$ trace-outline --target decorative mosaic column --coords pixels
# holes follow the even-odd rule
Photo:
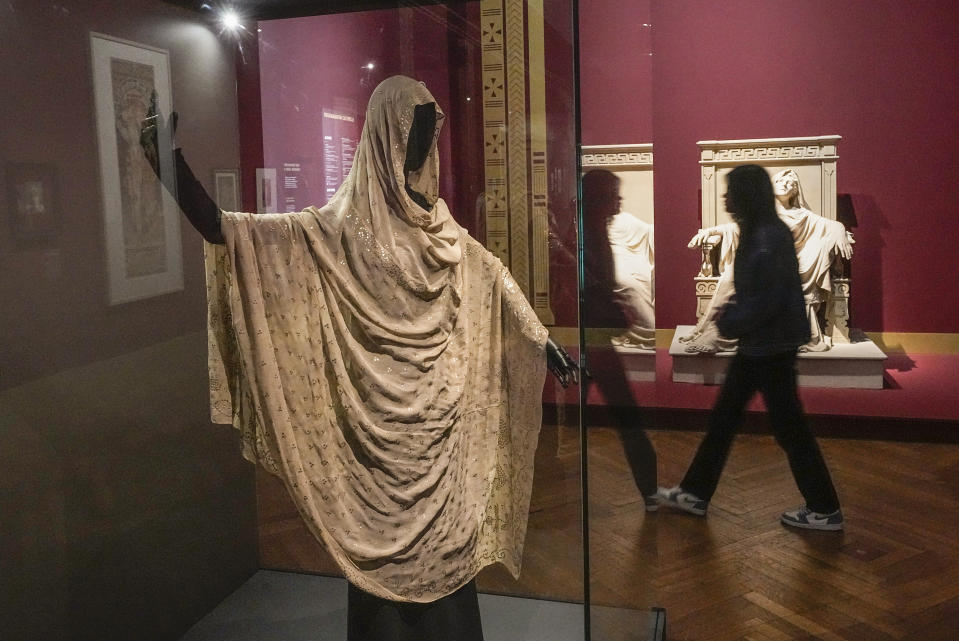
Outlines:
[[[532,229],[531,250],[533,262],[533,306],[540,320],[546,324],[553,324],[555,320],[549,301],[549,234],[548,205],[546,112],[544,23],[543,0],[529,0],[527,9],[528,29],[530,129],[530,154],[532,169],[531,200],[532,210]]]
[[[543,0],[484,0],[481,4],[484,128],[484,146],[487,247],[508,266],[515,279],[531,301],[540,319],[549,325],[554,319],[549,302],[549,271],[544,40]]]
[[[484,152],[487,248],[506,265],[510,267],[510,249],[509,224],[507,212],[506,119],[506,91],[504,53],[505,44],[504,39],[503,8],[501,0],[485,0],[481,3]]]

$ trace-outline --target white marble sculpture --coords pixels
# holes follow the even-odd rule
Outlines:
[[[651,350],[655,348],[653,199],[653,145],[644,144],[595,145],[582,147],[582,165],[585,172],[604,170],[614,175],[616,201],[610,203],[611,213],[606,225],[613,266],[613,286],[616,302],[622,309],[628,321],[627,330],[611,338],[612,345],[633,350]],[[590,202],[590,207],[595,209],[597,202]]]
[[[832,339],[823,330],[818,314],[833,293],[833,276],[841,259],[851,259],[853,238],[842,223],[822,217],[811,211],[803,195],[798,175],[793,169],[785,169],[775,174],[772,179],[778,215],[791,230],[797,255],[812,339],[800,351],[827,351],[832,345]],[[711,353],[734,350],[737,343],[720,337],[714,321],[715,312],[733,296],[733,263],[739,236],[738,226],[734,223],[726,223],[699,230],[690,241],[688,247],[702,247],[704,256],[702,276],[712,276],[709,254],[715,246],[719,251],[719,275],[714,295],[693,331],[679,340],[686,342],[685,351],[691,353]]]
[[[640,220],[630,213],[621,212],[611,218],[607,230],[613,259],[615,291],[631,324],[623,334],[612,338],[613,345],[649,349],[655,348],[654,271],[654,256],[653,225]]]

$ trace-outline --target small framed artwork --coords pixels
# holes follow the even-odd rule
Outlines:
[[[257,168],[256,171],[257,214],[276,212],[278,207],[277,182],[277,170],[274,168]]]
[[[163,50],[91,32],[91,49],[95,114],[97,132],[108,279],[109,304],[113,305],[151,297],[183,289],[183,273],[179,213],[175,198],[175,172],[173,164],[172,142],[167,127],[159,127],[156,142],[158,172],[154,170],[140,145],[143,120],[153,108],[161,118],[168,118],[172,110],[169,53]]]
[[[218,169],[214,171],[214,199],[217,205],[222,211],[231,212],[235,212],[240,210],[238,186],[238,171],[234,169]]]
[[[9,163],[6,168],[8,208],[13,239],[23,243],[42,243],[50,240],[57,235],[60,219],[58,185],[56,167],[50,164],[34,163]]]

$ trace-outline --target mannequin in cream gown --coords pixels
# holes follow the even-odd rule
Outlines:
[[[458,225],[437,193],[439,170],[436,140],[445,117],[424,84],[394,75],[374,90],[351,173],[328,205],[293,213],[256,215],[219,211],[176,151],[177,200],[189,220],[206,239],[210,342],[211,413],[214,421],[232,423],[241,433],[244,455],[281,479],[311,532],[323,543],[350,583],[350,640],[481,638],[473,577],[480,569],[497,561],[519,575],[541,411],[542,384],[547,365],[564,386],[577,378],[575,363],[552,341],[506,268]],[[141,142],[156,172],[157,132],[167,125],[153,112],[145,122]]]

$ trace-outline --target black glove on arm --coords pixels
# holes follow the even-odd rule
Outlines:
[[[193,227],[209,242],[213,244],[226,244],[220,226],[221,211],[195,176],[183,157],[181,148],[174,151],[176,172],[177,190],[175,195],[179,206]]]
[[[565,389],[571,382],[578,384],[579,380],[578,368],[576,364],[563,347],[557,343],[550,336],[546,343],[546,348],[547,366],[550,371]]]

